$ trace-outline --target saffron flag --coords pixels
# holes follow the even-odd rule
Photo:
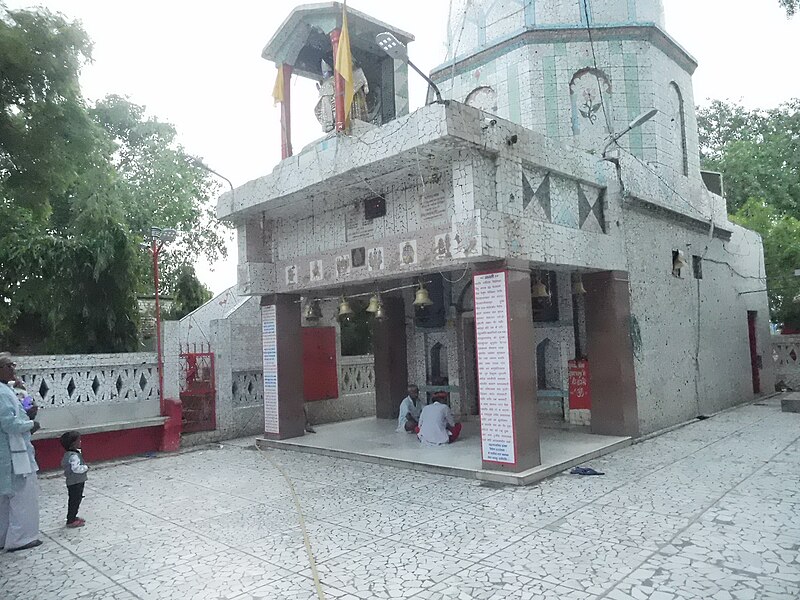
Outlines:
[[[284,102],[284,68],[283,64],[278,66],[277,75],[275,83],[272,94],[274,101],[275,106],[276,104]]]
[[[345,127],[349,126],[350,118],[354,96],[354,81],[353,66],[346,6],[346,1],[343,6],[342,22],[342,26],[335,63],[335,70],[344,79],[345,85],[344,97]]]

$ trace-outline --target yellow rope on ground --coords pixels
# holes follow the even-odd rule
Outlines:
[[[291,480],[281,466],[274,461],[269,455],[260,448],[257,449],[261,452],[264,452],[264,455],[271,464],[276,468],[286,481],[291,493],[294,502],[302,532],[312,574],[317,593],[319,600],[325,600],[325,596],[323,591],[321,585],[317,570],[316,562],[314,558],[309,536],[306,528],[304,516],[300,502],[293,484]]]

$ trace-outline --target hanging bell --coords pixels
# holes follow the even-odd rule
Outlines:
[[[306,320],[311,321],[318,321],[323,317],[322,312],[319,300],[315,299],[307,302],[304,313]]]
[[[376,310],[374,314],[374,318],[378,321],[385,321],[388,317],[385,310],[382,302],[379,302]]]
[[[582,277],[579,275],[575,277],[573,284],[573,295],[585,295],[587,292],[582,282]]]
[[[430,299],[429,294],[427,290],[421,282],[417,291],[416,292],[415,299],[413,305],[417,307],[426,307],[432,305],[433,301]]]
[[[346,298],[342,297],[341,296],[338,315],[339,319],[346,319],[354,314],[349,302]]]
[[[532,292],[532,297],[535,299],[549,299],[550,295],[545,285],[541,281],[537,280],[533,287]]]
[[[377,313],[381,305],[380,293],[377,293],[371,297],[369,303],[368,307],[366,308],[366,312],[371,313]]]

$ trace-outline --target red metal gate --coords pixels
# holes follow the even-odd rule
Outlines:
[[[214,354],[210,349],[210,345],[200,344],[199,350],[197,344],[191,346],[187,345],[180,348],[181,380],[180,398],[182,405],[182,430],[186,433],[205,431],[211,431],[216,429],[216,398]]]

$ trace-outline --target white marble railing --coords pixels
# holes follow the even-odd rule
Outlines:
[[[27,389],[36,402],[43,407],[58,407],[141,402],[158,398],[158,380],[157,357],[155,353],[127,353],[119,354],[24,356],[16,358],[18,375],[25,383]]]
[[[795,390],[800,390],[800,335],[776,335],[772,337],[772,357],[774,362],[777,382],[782,383]]]
[[[341,357],[341,362],[339,368],[339,387],[341,396],[366,394],[373,393],[375,389],[374,359],[372,355],[365,355],[363,356]]]

